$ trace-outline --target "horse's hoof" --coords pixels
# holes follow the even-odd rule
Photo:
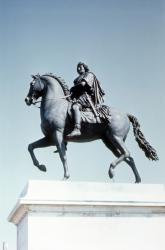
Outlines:
[[[108,173],[110,178],[112,179],[114,176],[114,174],[111,168],[110,168]]]
[[[141,183],[141,179],[139,179],[134,182],[137,184]]]
[[[47,170],[45,166],[46,165],[41,165],[43,164],[39,165],[38,166],[39,170],[40,170],[44,172],[48,171]]]
[[[57,150],[53,151],[53,153],[60,153],[58,152],[60,151]]]
[[[63,177],[63,181],[65,181],[69,179],[70,175],[66,175]]]

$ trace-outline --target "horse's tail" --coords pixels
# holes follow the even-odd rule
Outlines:
[[[133,130],[135,137],[136,140],[139,146],[144,152],[147,158],[151,160],[155,160],[155,161],[159,159],[157,155],[156,151],[148,142],[145,138],[143,134],[140,129],[140,125],[136,117],[132,115],[128,114],[128,117],[133,126]]]

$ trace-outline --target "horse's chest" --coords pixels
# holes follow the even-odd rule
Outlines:
[[[42,122],[47,123],[51,123],[54,119],[55,116],[53,112],[50,112],[49,110],[41,113],[41,118]]]
[[[64,128],[64,122],[63,115],[59,112],[57,111],[59,110],[46,110],[48,111],[41,112],[41,127],[44,134],[47,135],[52,134],[55,130]]]

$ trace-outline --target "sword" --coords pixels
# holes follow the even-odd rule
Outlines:
[[[86,93],[88,92],[85,92],[86,97],[90,105],[95,116],[97,122],[99,122],[100,121],[99,116],[99,115],[96,110],[94,105],[89,97],[90,96]]]

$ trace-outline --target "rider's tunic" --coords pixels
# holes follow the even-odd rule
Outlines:
[[[91,99],[95,107],[98,105],[103,103],[104,101],[103,97],[104,93],[104,92],[101,87],[99,82],[96,77],[92,72],[86,72],[81,75],[77,77],[74,81],[74,86],[71,88],[72,98],[75,98],[77,103],[78,103],[83,107],[81,108],[86,108],[90,107],[90,104],[87,98],[86,92]],[[84,86],[81,84],[83,80],[84,81],[87,83]]]

